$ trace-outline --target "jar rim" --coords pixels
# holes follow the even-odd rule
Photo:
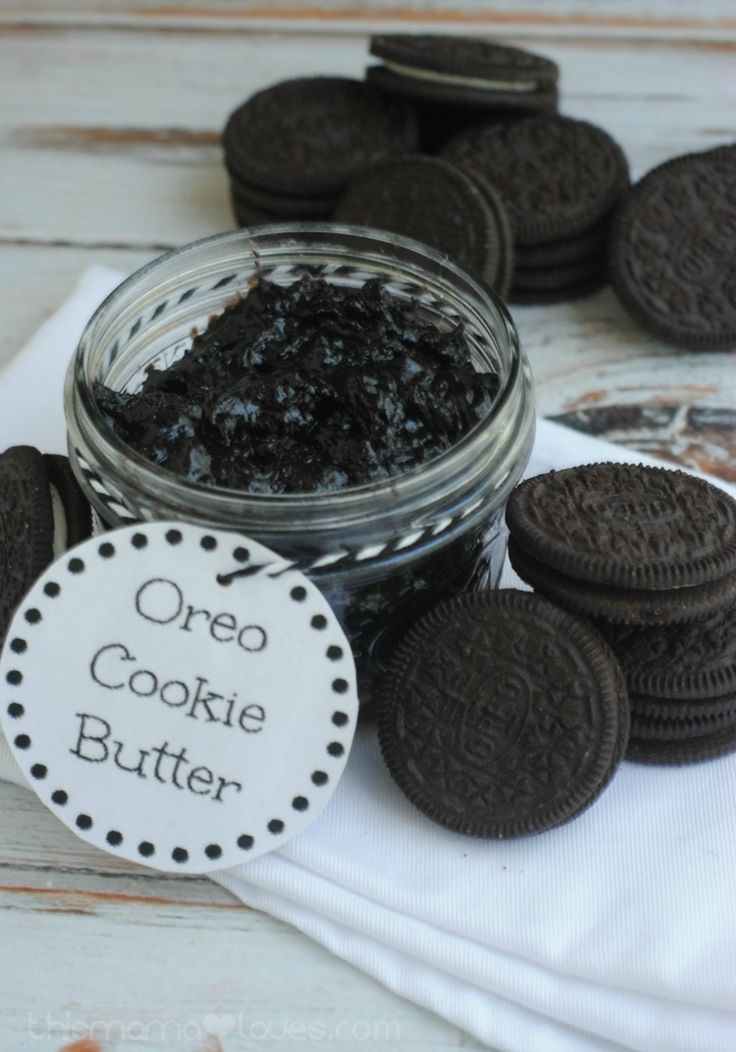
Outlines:
[[[190,498],[207,501],[212,509],[236,511],[246,519],[249,512],[260,515],[270,510],[283,515],[313,512],[317,506],[336,515],[356,513],[381,497],[412,502],[442,477],[456,473],[473,461],[478,447],[485,444],[488,434],[493,431],[524,371],[525,362],[514,323],[502,300],[484,280],[469,273],[441,253],[416,240],[367,227],[321,222],[267,224],[215,234],[167,251],[132,273],[105,298],[86,324],[65,378],[65,407],[68,421],[80,407],[94,436],[96,453],[108,464],[123,456],[138,485],[162,498],[173,497],[175,505]],[[429,266],[445,280],[469,284],[503,332],[492,331],[495,337],[505,340],[509,351],[509,368],[499,375],[500,388],[487,414],[446,450],[396,476],[336,490],[263,494],[194,482],[149,461],[116,435],[105,419],[91,388],[90,360],[99,326],[110,320],[121,297],[139,288],[142,292],[157,274],[174,260],[184,262],[213,247],[240,247],[258,260],[258,247],[281,241],[298,255],[301,236],[304,249],[312,241],[327,249],[341,241],[358,240],[370,243],[376,253],[372,256],[354,247],[355,258],[387,263],[398,248],[413,257],[419,267]]]

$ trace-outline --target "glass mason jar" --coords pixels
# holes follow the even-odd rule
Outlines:
[[[327,597],[344,626],[355,655],[361,706],[369,706],[373,685],[395,641],[416,618],[440,600],[467,590],[497,586],[505,551],[504,505],[527,462],[533,438],[534,411],[531,375],[510,316],[495,294],[483,283],[420,243],[369,229],[326,224],[282,224],[224,233],[169,252],[132,275],[105,300],[86,326],[66,379],[65,403],[71,464],[102,526],[113,528],[137,520],[173,519],[236,531],[251,537],[304,568]],[[462,321],[471,358],[479,368],[498,372],[501,387],[489,414],[446,452],[400,476],[333,492],[257,495],[192,483],[145,460],[113,434],[94,399],[96,384],[131,393],[139,389],[150,366],[166,367],[183,354],[199,331],[260,276],[281,284],[290,284],[306,273],[323,276],[328,282],[355,287],[376,278],[396,297],[414,298],[436,325],[448,328]]]

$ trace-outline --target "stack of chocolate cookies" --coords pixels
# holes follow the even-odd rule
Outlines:
[[[515,267],[510,299],[521,304],[558,302],[583,296],[607,283],[607,236],[614,209],[629,184],[628,163],[619,145],[603,130],[589,123],[557,115],[534,116],[512,123],[486,124],[465,130],[446,145],[441,156],[467,170],[479,172],[495,185],[508,210],[515,241]]]
[[[698,350],[721,350],[736,346],[736,313],[730,233],[735,223],[736,144],[672,159],[652,170],[631,189],[627,159],[618,143],[599,126],[557,114],[559,67],[549,58],[487,39],[421,34],[396,34],[371,37],[370,54],[381,61],[366,68],[364,81],[328,76],[300,78],[276,84],[252,96],[230,115],[222,138],[234,212],[239,225],[327,219],[385,230],[423,241],[492,285],[501,297],[519,305],[558,303],[590,295],[610,281],[623,306],[643,327],[666,342]],[[448,172],[447,164],[463,170],[473,187]]]
[[[91,508],[75,479],[67,458],[59,455],[44,455],[31,446],[13,446],[0,455],[0,498],[2,509],[0,515],[0,644],[3,639],[18,603],[47,566],[66,551],[91,535],[93,525]]]
[[[239,223],[244,226],[271,221],[298,219],[316,220],[329,217],[350,176],[367,164],[384,157],[411,151],[417,147],[417,122],[410,104],[383,94],[376,87],[357,80],[335,77],[312,77],[284,81],[255,94],[230,115],[223,134],[225,161],[230,178],[233,209]]]
[[[701,621],[643,627],[602,623],[598,626],[620,661],[630,691],[632,737],[628,752],[629,758],[670,762],[697,759],[731,747],[736,739],[736,603],[731,603]]]
[[[488,40],[442,35],[397,34],[374,36],[370,42],[370,53],[383,63],[367,68],[366,79],[387,93],[410,100],[417,114],[422,149],[434,153],[451,137],[464,128],[481,122],[513,118],[537,112],[553,112],[557,110],[559,69],[550,59],[525,50]]]
[[[554,472],[529,479],[514,491],[507,507],[510,560],[518,575],[541,594],[572,611],[592,619],[622,661],[632,698],[632,733],[627,757],[652,762],[684,762],[709,758],[736,749],[736,697],[732,696],[736,648],[736,501],[715,486],[682,472],[641,466],[600,464]]]

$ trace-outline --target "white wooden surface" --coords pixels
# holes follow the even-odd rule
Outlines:
[[[479,0],[244,0],[157,2],[153,0],[0,0],[0,365],[11,357],[93,261],[132,270],[164,247],[232,226],[217,136],[228,112],[257,87],[297,73],[332,72],[359,75],[366,61],[366,33],[372,29],[430,29],[495,35],[547,53],[562,66],[562,110],[601,123],[622,142],[636,176],[670,155],[736,139],[736,8],[731,0],[599,0],[530,0],[525,4]],[[208,881],[158,876],[87,849],[21,790],[0,785],[0,1050],[50,1049],[77,1052],[186,1049],[192,1052],[228,1052],[248,1048],[305,1048],[320,1042],[304,1034],[316,1022],[341,1047],[394,1047],[408,1050],[477,1047],[466,1036],[384,990],[283,924],[245,909]],[[513,311],[536,373],[540,411],[736,480],[736,365],[733,355],[685,355],[645,337],[621,310],[609,290],[577,303]]]

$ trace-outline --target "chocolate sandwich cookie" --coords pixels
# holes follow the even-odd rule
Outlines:
[[[630,689],[641,695],[689,701],[716,698],[730,691],[736,691],[736,602],[715,612],[705,619],[686,624],[656,626],[645,629],[602,623],[598,626],[621,663]]]
[[[528,111],[556,109],[559,69],[553,61],[525,50],[482,39],[438,35],[377,35],[370,41],[370,53],[381,60],[384,65],[369,68],[367,79],[385,91],[423,101],[482,109],[486,108]]]
[[[223,144],[228,166],[241,183],[257,188],[263,193],[301,198],[331,198],[340,193],[353,173],[367,164],[388,155],[410,151],[417,146],[416,122],[410,106],[404,101],[386,96],[373,86],[356,80],[337,77],[314,77],[284,81],[255,94],[231,114],[224,129]]]
[[[631,709],[629,701],[629,694],[622,671],[618,662],[614,660],[613,665],[615,680],[615,691],[622,702],[619,707],[619,718],[618,731],[614,751],[614,757],[607,776],[603,780],[598,790],[599,796],[614,777],[624,757],[631,735]],[[584,802],[577,813],[584,811],[588,805]]]
[[[529,289],[520,286],[514,282],[509,298],[510,302],[519,306],[532,306],[549,305],[581,299],[597,292],[607,284],[607,276],[605,272],[599,272],[586,279],[572,284],[558,287]]]
[[[715,485],[681,471],[637,465],[602,463],[554,471],[528,479],[514,490],[507,505],[506,521],[515,541],[523,550],[549,568],[579,580],[622,588],[641,589],[678,589],[715,582],[736,570],[736,500]]]
[[[496,232],[498,238],[499,258],[494,287],[500,297],[506,299],[510,291],[515,265],[515,255],[513,235],[508,214],[502,198],[491,182],[485,177],[476,172],[465,170],[481,193],[494,219]]]
[[[4,638],[17,605],[34,582],[53,558],[54,524],[51,496],[42,456],[36,449],[28,446],[14,446],[0,455],[0,641]]]
[[[251,205],[237,196],[231,187],[231,201],[233,212],[239,226],[245,227],[265,225],[273,223],[284,222],[283,218],[271,213],[266,212]]]
[[[554,269],[563,267],[606,254],[611,219],[611,215],[607,214],[598,222],[578,236],[541,242],[536,245],[518,245],[516,249],[516,260],[518,268],[523,271],[544,268]]]
[[[736,194],[736,144],[672,159],[649,172],[634,186],[620,206],[613,224],[610,243],[610,280],[623,306],[646,329],[664,341],[695,350],[720,350],[736,347]]]
[[[594,620],[601,619],[624,625],[670,625],[697,620],[736,602],[736,572],[732,572],[715,581],[696,586],[665,589],[650,589],[620,588],[579,579],[553,569],[533,557],[517,543],[512,533],[508,545],[509,560],[516,573],[536,591],[568,610]]]
[[[518,302],[518,296],[526,303],[559,301],[578,297],[603,286],[607,280],[605,256],[600,255],[581,261],[556,267],[524,268],[518,265],[515,271],[511,300]],[[553,301],[548,297],[556,297]]]
[[[653,740],[631,736],[625,755],[627,760],[652,764],[684,764],[700,762],[720,757],[736,750],[736,723],[692,737],[673,740]]]
[[[607,132],[587,122],[556,115],[537,115],[512,123],[484,125],[466,130],[448,143],[442,151],[443,158],[464,167],[473,168],[488,176],[500,192],[508,209],[517,245],[534,245],[556,239],[578,237],[601,221],[617,202],[629,183],[628,164],[621,148]]]
[[[70,547],[92,535],[92,515],[90,506],[76,482],[66,457],[53,455],[42,455],[37,449],[27,446],[14,446],[0,455],[0,643],[3,638],[18,603],[47,566]]]
[[[632,708],[631,717],[631,737],[642,740],[657,741],[677,741],[702,737],[736,724],[736,709],[714,715],[697,714],[691,715],[670,715],[660,718],[649,717]]]
[[[517,266],[514,278],[514,287],[529,291],[551,291],[573,287],[597,277],[605,271],[605,258],[599,255],[569,264],[555,267],[543,267],[533,268]]]
[[[57,496],[60,501],[64,522],[64,550],[71,548],[91,536],[93,529],[92,513],[91,508],[74,475],[67,456],[53,454],[43,455],[43,463],[51,490],[52,504]],[[54,520],[56,525],[59,517],[54,507]]]
[[[506,232],[497,221],[498,211],[492,211],[483,193],[469,175],[444,161],[419,154],[380,162],[365,169],[352,179],[335,210],[334,217],[337,222],[375,227],[422,241],[446,255],[473,274],[481,276],[492,286],[496,284],[504,248],[502,242]]]
[[[416,624],[398,647],[381,681],[378,704],[379,743],[390,774],[410,801],[426,815],[450,829],[470,835],[500,839],[541,832],[575,817],[600,794],[618,764],[628,725],[628,701],[619,667],[601,637],[590,627],[534,595],[511,590],[468,594],[440,604]]]
[[[670,763],[690,763],[720,755],[736,749],[736,692],[710,699],[690,701],[673,698],[655,698],[630,692],[631,718],[631,736],[627,751],[627,758],[649,762]]]
[[[672,719],[697,720],[726,717],[736,712],[736,692],[708,699],[690,701],[674,698],[658,698],[629,691],[632,712],[645,719],[659,722]]]
[[[291,218],[313,220],[329,217],[334,206],[334,198],[311,197],[305,196],[300,197],[273,193],[242,181],[235,174],[230,174],[231,195],[241,203],[277,217],[282,221]]]

